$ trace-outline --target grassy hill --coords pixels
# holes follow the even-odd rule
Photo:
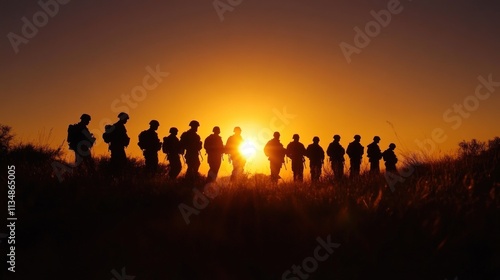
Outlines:
[[[239,182],[231,183],[222,178],[214,185],[206,186],[203,181],[169,181],[163,172],[152,178],[144,174],[140,161],[132,159],[123,177],[116,178],[107,173],[108,158],[96,159],[96,172],[86,173],[76,167],[59,178],[52,167],[63,156],[61,150],[30,144],[11,146],[1,157],[2,167],[16,165],[16,278],[4,267],[1,272],[10,279],[111,279],[123,273],[138,280],[149,279],[456,279],[500,279],[500,137],[486,143],[474,141],[460,143],[458,155],[431,161],[413,160],[400,167],[401,177],[370,177],[364,174],[357,180],[334,181],[327,175],[319,184],[283,182],[272,184],[266,176],[250,174]],[[337,244],[333,252],[317,247],[328,241]],[[4,255],[8,248],[5,239],[0,245]],[[0,196],[1,205],[7,205],[7,195]],[[7,185],[2,183],[2,193],[7,194]],[[6,172],[2,172],[2,181],[7,181]]]

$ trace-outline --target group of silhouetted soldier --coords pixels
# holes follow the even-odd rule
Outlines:
[[[156,131],[160,125],[157,120],[151,120],[149,129],[142,131],[139,135],[138,145],[141,149],[145,158],[145,169],[152,174],[158,170],[158,153],[161,149],[166,155],[169,165],[168,176],[172,179],[176,179],[182,168],[181,157],[183,156],[187,165],[185,178],[197,178],[200,165],[201,148],[205,149],[209,166],[207,180],[211,182],[216,180],[224,154],[228,155],[229,161],[233,167],[231,177],[232,181],[236,180],[243,172],[246,160],[240,149],[244,141],[241,135],[241,127],[235,127],[233,135],[229,137],[224,146],[220,133],[220,129],[217,125],[212,130],[213,134],[209,135],[202,144],[201,138],[197,133],[199,122],[194,120],[189,123],[190,129],[181,134],[180,140],[177,136],[179,130],[175,127],[171,127],[168,136],[161,142]],[[313,143],[306,148],[299,140],[299,134],[293,134],[293,140],[285,148],[280,141],[280,132],[274,132],[272,139],[265,144],[264,151],[270,162],[271,180],[276,182],[281,178],[279,174],[287,156],[291,160],[294,181],[302,182],[305,164],[305,157],[309,158],[311,178],[311,182],[316,182],[320,179],[325,158],[325,152],[319,144],[320,140],[316,135],[313,139]],[[344,177],[344,155],[347,154],[350,160],[350,179],[359,176],[364,149],[360,142],[361,138],[358,134],[354,136],[354,141],[347,146],[347,151],[340,143],[341,136],[334,135],[333,142],[329,144],[326,154],[329,158],[331,166],[335,179],[339,180]],[[108,143],[111,154],[110,166],[113,173],[118,174],[124,170],[127,160],[125,149],[130,143],[125,126],[130,116],[126,113],[122,112],[118,116],[118,121],[112,125],[106,125],[103,140]],[[90,150],[96,139],[89,131],[87,127],[91,119],[90,115],[83,114],[79,123],[68,126],[68,141],[70,149],[75,151],[75,160],[77,165],[84,164],[89,168],[93,168]],[[396,145],[391,143],[388,149],[382,152],[378,144],[381,140],[379,136],[375,136],[372,143],[367,146],[367,154],[370,164],[369,174],[374,175],[380,174],[379,161],[384,159],[387,172],[397,173],[396,164],[398,160],[394,152]]]

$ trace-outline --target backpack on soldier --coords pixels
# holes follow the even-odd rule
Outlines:
[[[78,142],[80,141],[81,135],[80,137],[81,131],[80,132],[77,124],[69,124],[67,132],[68,132],[67,141],[71,150],[76,150],[77,148]]]
[[[109,144],[113,140],[113,136],[114,126],[109,124],[107,125],[105,125],[105,131],[102,136],[104,141],[104,142]]]
[[[142,151],[148,148],[148,144],[149,138],[148,140],[147,130],[145,130],[140,133],[138,137],[139,139],[138,145]]]

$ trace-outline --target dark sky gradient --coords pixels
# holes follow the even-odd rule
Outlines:
[[[434,128],[442,128],[448,139],[438,146],[443,151],[450,151],[460,140],[475,138],[486,140],[500,134],[499,126],[500,86],[455,130],[443,118],[444,112],[474,93],[480,75],[500,81],[500,5],[498,1],[401,1],[402,12],[392,16],[391,22],[358,54],[353,54],[351,63],[347,63],[339,46],[342,41],[353,45],[354,27],[362,28],[373,19],[369,11],[385,9],[390,1],[244,1],[231,12],[226,12],[222,23],[211,1],[70,1],[32,38],[15,53],[7,37],[10,31],[21,35],[21,17],[31,18],[41,7],[34,1],[9,1],[0,3],[1,41],[0,92],[2,96],[0,122],[13,126],[19,138],[26,141],[33,140],[52,129],[51,145],[59,145],[65,138],[67,125],[77,121],[81,113],[90,113],[93,118],[90,126],[99,138],[104,122],[115,122],[117,113],[111,107],[112,102],[141,83],[147,66],[171,73],[130,112],[129,133],[134,143],[126,152],[139,157],[139,149],[135,144],[138,133],[154,118],[160,121],[159,135],[166,136],[170,126],[176,126],[183,132],[192,118],[201,121],[200,134],[204,139],[215,125],[220,125],[224,141],[230,135],[233,127],[240,124],[245,138],[253,138],[259,146],[264,144],[262,136],[275,116],[273,109],[280,111],[285,107],[295,117],[282,127],[282,143],[288,143],[293,133],[301,133],[303,143],[309,144],[313,135],[319,135],[325,148],[334,134],[340,134],[345,147],[356,132],[363,136],[362,143],[366,145],[376,133],[382,137],[381,148],[394,141],[403,152],[419,151],[415,141],[430,137]],[[106,154],[106,147],[102,142],[95,147],[95,154]],[[396,137],[388,121],[393,124],[400,139]]]

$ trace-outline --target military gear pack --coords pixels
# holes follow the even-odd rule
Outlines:
[[[276,161],[284,162],[285,157],[286,153],[286,150],[277,138],[271,139],[273,140],[268,141],[264,148],[264,152],[268,159],[273,162]]]
[[[157,151],[161,149],[161,144],[155,131],[151,130],[143,130],[139,135],[139,140],[138,144],[141,149],[144,150],[150,150]]]
[[[367,155],[371,162],[372,161],[377,161],[381,159],[382,158],[382,154],[380,149],[378,145],[374,142],[367,146]]]
[[[76,124],[70,124],[68,127],[68,133],[67,140],[70,149],[76,151],[78,148],[79,143],[80,143],[84,144],[87,148],[91,148],[93,146],[95,139],[88,129],[84,124],[80,123]]]
[[[168,155],[177,155],[180,153],[179,142],[179,141],[175,135],[169,135],[168,137],[164,137],[163,139],[162,148],[163,153],[167,154]]]
[[[204,143],[204,147],[208,155],[216,155],[221,156],[224,152],[224,146],[221,137],[217,135],[213,134],[212,134],[205,139]]]
[[[71,150],[76,150],[77,148],[78,142],[81,141],[81,129],[79,125],[77,124],[69,124],[67,132],[68,132],[67,141]]]
[[[114,127],[115,126],[107,124],[109,125],[105,125],[105,131],[102,136],[103,139],[105,143],[111,143],[113,141],[113,137]]]

